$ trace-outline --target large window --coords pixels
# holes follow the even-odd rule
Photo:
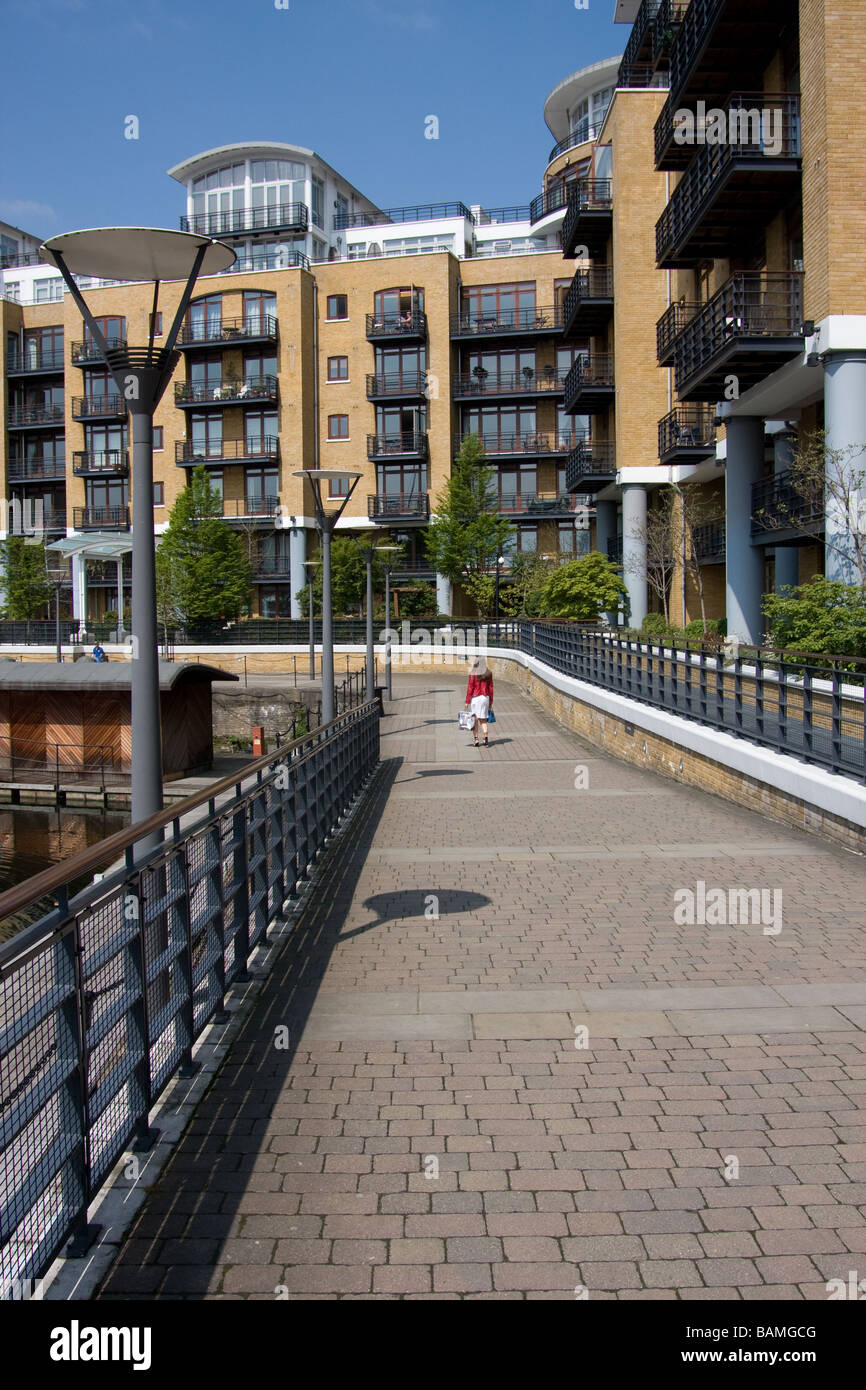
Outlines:
[[[504,465],[499,469],[497,478],[500,510],[505,511],[521,511],[527,500],[533,499],[537,494],[537,467],[533,464],[523,464],[519,465]]]
[[[23,365],[32,367],[53,360],[62,366],[62,360],[64,340],[64,331],[62,326],[51,326],[43,328],[25,330],[23,341]],[[14,349],[16,340],[13,334],[10,345]]]
[[[534,349],[497,352],[470,352],[464,359],[464,374],[473,378],[485,389],[525,384],[528,390],[534,385],[536,366],[536,355]]]
[[[189,369],[190,383],[199,388],[206,388],[204,395],[210,395],[220,386],[222,378],[222,359],[218,357],[201,359],[191,362]]]
[[[247,383],[260,383],[263,378],[270,376],[274,377],[277,373],[277,355],[273,352],[265,351],[244,354],[244,378]]]
[[[402,389],[415,391],[421,388],[426,368],[426,351],[424,347],[411,348],[387,347],[377,349],[375,359],[376,376],[385,383],[386,389],[392,389],[396,392]]]
[[[406,449],[414,449],[416,445],[415,436],[426,431],[426,408],[422,406],[416,407],[378,407],[376,414],[377,435],[395,445],[399,443]]]
[[[247,290],[243,295],[244,318],[245,328],[248,333],[270,332],[277,317],[277,298],[275,293],[255,290]]]
[[[91,478],[85,480],[86,505],[90,508],[119,508],[128,506],[128,491],[126,478]]]
[[[303,203],[305,199],[305,185],[306,169],[303,163],[285,160],[253,160],[251,164],[251,196],[253,209],[266,208],[278,208],[291,203]]]
[[[416,287],[400,287],[377,291],[374,296],[374,312],[376,320],[388,322],[424,309],[424,290]]]
[[[313,177],[311,184],[312,207],[311,211],[313,224],[321,228],[324,226],[325,184],[323,180]]]
[[[85,425],[85,448],[95,466],[109,468],[118,466],[127,448],[127,424],[107,425],[95,425]]]
[[[463,317],[471,322],[488,322],[492,324],[500,323],[515,326],[532,326],[536,316],[536,289],[534,281],[518,283],[471,287],[463,287]]]
[[[190,424],[190,436],[193,447],[193,454],[205,457],[220,457],[222,453],[222,416],[218,413],[192,413]]]
[[[278,502],[279,492],[279,470],[275,468],[248,468],[245,472],[245,500],[248,513],[254,515],[266,513]]]
[[[94,319],[100,330],[109,348],[122,345],[126,338],[126,318],[121,316],[105,316]],[[85,347],[91,351],[95,350],[96,346],[88,329],[84,327],[84,339]]]
[[[409,500],[417,497],[426,490],[426,480],[419,464],[390,464],[379,466],[377,470],[377,493],[387,498]]]
[[[507,406],[498,407],[478,407],[464,408],[462,434],[478,434],[488,452],[510,452],[535,447],[536,419],[536,410],[534,406]]]
[[[193,213],[215,215],[241,211],[244,207],[245,179],[245,164],[237,163],[212,171],[192,182]],[[231,218],[225,217],[225,230],[231,230]],[[218,219],[213,231],[219,230],[220,223]]]
[[[222,309],[222,295],[211,295],[197,300],[191,304],[188,313],[188,324],[195,338],[209,339],[219,336],[221,331]]]
[[[264,452],[273,447],[271,441],[275,441],[278,432],[276,411],[247,411],[245,415],[245,446],[248,454],[255,454]]]

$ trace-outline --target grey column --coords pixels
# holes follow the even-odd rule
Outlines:
[[[86,559],[84,555],[79,552],[72,555],[72,582],[73,616],[78,623],[80,630],[86,628],[87,618],[87,600]]]
[[[153,432],[151,399],[143,409],[137,400],[130,411],[133,452],[133,525],[131,622],[133,634],[132,697],[132,758],[131,819],[133,823],[147,819],[163,808],[160,699],[155,584],[155,551],[153,527]],[[140,843],[137,849],[149,849],[162,838],[158,833]]]
[[[759,417],[730,418],[726,423],[727,453],[725,486],[726,500],[726,609],[728,634],[748,644],[759,644],[763,634],[762,601],[764,556],[762,548],[751,544],[752,487],[762,479],[764,463],[764,420]]]
[[[117,558],[116,562],[117,594],[117,631],[119,640],[124,628],[124,622],[123,618],[124,610],[124,591],[123,568],[123,556]]]
[[[604,502],[598,501],[596,505],[596,547],[599,553],[606,557],[608,553],[608,541],[616,539],[617,531],[617,504],[613,502]]]
[[[629,610],[628,625],[639,629],[648,610],[647,593],[647,550],[646,537],[647,495],[644,485],[623,483],[622,492],[623,526],[623,578],[629,597]]]
[[[437,609],[439,615],[451,616],[452,600],[452,586],[450,581],[442,575],[437,573],[436,578],[436,591]]]
[[[799,582],[799,547],[791,545],[775,547],[775,591],[778,595],[784,587],[796,587]],[[796,436],[786,430],[774,436],[774,471],[776,475],[788,471],[792,466],[796,441]]]
[[[827,449],[845,451],[835,464],[831,462],[829,467],[837,479],[834,496],[829,487],[825,491],[825,571],[828,579],[849,584],[860,584],[860,575],[852,555],[851,528],[858,524],[857,512],[862,510],[866,498],[862,492],[854,499],[854,478],[866,469],[866,370],[866,352],[830,353],[825,362],[825,421]],[[843,489],[847,486],[854,516],[846,515],[845,497],[840,495],[840,481]]]
[[[325,518],[321,538],[322,562],[322,723],[327,724],[335,718],[335,694],[331,578],[331,527],[330,518]]]
[[[307,556],[306,537],[306,530],[301,527],[291,528],[289,537],[290,583],[291,594],[290,599],[290,614],[292,619],[300,619],[303,615],[300,601],[297,596],[298,592],[303,590],[306,582],[306,576],[304,565]]]

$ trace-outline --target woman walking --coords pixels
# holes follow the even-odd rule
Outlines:
[[[473,661],[470,671],[466,697],[466,704],[474,718],[473,730],[475,747],[479,747],[478,735],[480,723],[483,738],[483,745],[488,747],[488,716],[492,708],[493,700],[493,677],[485,658],[479,656]]]

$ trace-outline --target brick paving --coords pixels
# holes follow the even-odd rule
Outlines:
[[[98,1292],[101,1298],[574,1299],[577,1289],[593,1299],[826,1299],[826,1282],[866,1265],[866,954],[863,943],[864,865],[859,857],[608,757],[564,731],[514,688],[500,683],[492,747],[476,751],[455,726],[463,691],[450,675],[400,677],[383,725],[383,766],[344,839],[330,852],[272,974]],[[677,925],[673,913],[675,890],[714,886],[783,890],[783,927],[775,937],[756,925]],[[275,1028],[289,1025],[291,1050],[275,1050]],[[577,767],[585,767],[589,787],[574,786]]]

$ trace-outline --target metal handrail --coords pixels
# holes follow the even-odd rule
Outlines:
[[[10,457],[7,463],[7,477],[9,481],[48,478],[61,478],[65,476],[66,469],[65,458],[36,456],[23,458]]]
[[[430,513],[429,494],[424,491],[407,494],[379,494],[368,495],[368,517],[373,518],[381,516],[394,517],[428,518]]]
[[[375,396],[405,397],[425,394],[428,386],[428,375],[426,371],[407,370],[399,374],[367,374],[366,379],[366,394],[369,399]]]
[[[563,302],[563,313],[566,323],[570,322],[576,313],[580,304],[589,301],[613,299],[613,271],[611,266],[599,266],[577,271]]]
[[[268,374],[260,376],[246,378],[242,381],[225,379],[217,385],[194,382],[175,382],[175,403],[179,405],[206,402],[239,403],[266,400],[276,400],[278,392],[278,380],[275,375]]]
[[[656,327],[658,365],[670,365],[673,343],[686,326],[704,306],[702,302],[689,302],[683,300],[671,304],[658,321]]]
[[[44,372],[52,371],[63,372],[65,363],[64,352],[62,348],[49,351],[40,349],[32,355],[26,351],[10,350],[7,354],[7,374],[22,374],[30,372]]]
[[[216,443],[189,441],[176,441],[175,448],[176,463],[217,462],[223,459],[273,459],[279,455],[279,441],[277,436],[265,435],[261,439],[250,442],[244,440],[224,441]]]
[[[89,338],[82,341],[72,341],[70,349],[71,364],[78,365],[87,362],[103,362],[102,350]],[[106,335],[106,344],[109,350],[121,350],[127,347],[127,340],[125,336],[113,335]]]
[[[107,450],[105,451],[76,451],[73,455],[73,474],[80,476],[96,473],[125,474],[129,471],[129,459],[128,452],[123,450]]]
[[[73,511],[73,524],[75,529],[86,528],[97,526],[108,526],[114,528],[128,529],[130,524],[130,512],[127,506],[115,505],[117,506],[97,506],[75,507]]]
[[[383,336],[427,336],[427,317],[426,312],[416,309],[404,312],[392,311],[378,314],[374,313],[366,314],[366,334],[367,338]]]
[[[562,305],[555,304],[512,309],[503,309],[491,314],[481,312],[469,313],[466,309],[451,318],[451,335],[456,336],[470,333],[483,336],[491,334],[525,332],[549,332],[559,330],[563,327]]]
[[[692,532],[692,540],[695,552],[701,562],[713,559],[724,559],[726,555],[726,523],[724,518],[695,527]]]
[[[62,423],[64,419],[64,405],[51,404],[31,407],[17,406],[10,407],[7,418],[7,423],[9,427],[31,425],[35,426]]]
[[[264,313],[253,313],[245,316],[227,319],[220,317],[201,322],[186,321],[181,330],[178,339],[178,345],[237,341],[247,339],[276,339],[278,335],[278,321],[275,315]]]
[[[568,399],[585,389],[614,388],[614,355],[610,353],[592,353],[578,356],[567,376],[565,384],[565,394]]]
[[[548,374],[527,368],[521,371],[495,373],[491,372],[476,376],[474,372],[453,378],[453,397],[458,398],[479,395],[510,395],[519,394],[562,393],[567,375],[566,371],[558,371]]]
[[[337,231],[360,227],[372,227],[392,223],[400,223],[444,219],[454,217],[462,217],[473,224],[475,220],[471,211],[464,203],[457,201],[351,213],[336,213],[333,218],[333,229]]]
[[[674,348],[676,388],[680,396],[685,384],[733,342],[743,339],[802,339],[802,302],[803,276],[799,273],[743,272],[731,277],[687,324],[677,338]]]
[[[116,393],[101,393],[103,394],[81,397],[74,397],[72,401],[72,418],[81,419],[91,416],[109,416],[114,417],[127,416],[127,407],[122,397]]]
[[[822,524],[825,517],[825,499],[823,489],[817,486],[811,488],[797,485],[792,470],[783,470],[772,477],[752,485],[751,496],[751,535],[757,535],[772,531],[805,528]]]
[[[394,437],[371,434],[367,436],[367,455],[370,459],[385,455],[417,454],[426,457],[429,447],[427,432],[410,431]]]
[[[660,420],[658,426],[658,453],[660,458],[678,448],[683,449],[705,448],[709,452],[715,450],[716,438],[715,412],[712,407],[701,405],[680,405]]]
[[[478,439],[487,455],[507,454],[521,455],[566,454],[575,446],[572,437],[553,433],[538,433],[533,431],[522,433],[504,433],[496,435],[479,435],[470,433],[457,437],[454,442],[454,452],[455,458],[465,442],[472,437]]]
[[[548,165],[552,162],[561,154],[579,145],[595,141],[602,128],[601,124],[595,124],[587,123],[586,127],[580,126],[574,130],[566,137],[554,145],[548,157]]]
[[[262,230],[293,227],[307,230],[309,223],[309,210],[304,203],[295,202],[269,207],[240,209],[197,214],[180,217],[180,230],[213,237]]]

